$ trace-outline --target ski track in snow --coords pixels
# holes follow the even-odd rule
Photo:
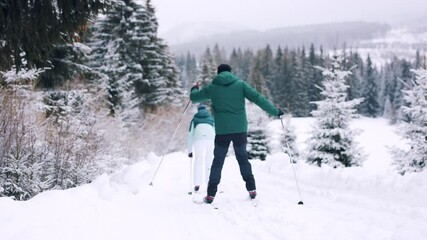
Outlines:
[[[271,239],[289,240],[315,239],[416,240],[427,239],[427,182],[427,172],[401,176],[387,168],[382,171],[373,171],[389,164],[384,159],[387,155],[384,145],[396,143],[397,139],[382,119],[363,119],[356,122],[357,127],[380,131],[387,138],[380,142],[370,130],[358,137],[363,140],[363,148],[378,151],[370,155],[368,162],[378,158],[383,159],[377,163],[370,163],[365,167],[340,169],[320,168],[300,162],[294,165],[302,195],[304,205],[297,205],[300,200],[288,156],[282,153],[275,153],[268,156],[267,161],[251,161],[257,185],[258,207],[253,207],[240,175],[237,162],[232,154],[226,158],[221,183],[213,205],[192,203],[193,198],[200,200],[206,195],[206,186],[202,186],[200,194],[189,195],[189,160],[183,152],[167,154],[152,186],[148,186],[161,157],[152,155],[134,165],[125,167],[112,176],[102,175],[90,184],[63,191],[47,191],[26,202],[13,201],[7,198],[0,198],[0,240],[100,239],[104,240],[117,239]],[[303,132],[309,121],[299,121],[298,131]]]

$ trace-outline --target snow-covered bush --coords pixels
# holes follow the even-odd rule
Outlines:
[[[46,151],[45,168],[45,176],[48,181],[50,188],[58,188],[63,189],[89,182],[104,171],[97,162],[99,153],[102,149],[103,138],[102,133],[96,130],[96,117],[90,106],[90,97],[82,90],[75,90],[71,91],[56,91],[48,92],[43,101],[45,104],[44,108],[46,116],[45,130],[44,134]]]
[[[427,160],[427,70],[420,69],[412,71],[417,75],[414,81],[414,86],[412,89],[403,91],[404,93],[404,99],[408,104],[408,106],[402,106],[404,112],[408,118],[410,122],[402,122],[399,127],[399,132],[408,142],[410,149],[405,150],[398,148],[392,150],[394,163],[399,173],[403,175],[407,172],[418,172],[422,171],[426,168]]]
[[[91,96],[84,91],[52,91],[47,93],[43,101],[43,92],[33,92],[27,84],[30,79],[21,79],[17,77],[12,81],[4,82],[0,89],[0,190],[0,196],[8,196],[18,200],[25,200],[30,198],[44,190],[55,188],[68,188],[92,181],[98,175],[111,170],[118,164],[109,156],[110,146],[104,142],[103,133],[97,126],[96,108],[92,104]],[[23,76],[21,73],[15,76]]]
[[[18,72],[14,69],[4,73],[0,73],[0,78],[3,79],[0,88],[0,182],[0,196],[9,196],[19,200],[25,200],[33,196],[41,191],[45,188],[45,184],[40,173],[43,162],[42,160],[43,152],[37,143],[38,134],[37,117],[37,110],[35,106],[32,102],[36,96],[29,90],[30,86],[24,84],[31,84],[37,77],[41,70],[22,70]]]

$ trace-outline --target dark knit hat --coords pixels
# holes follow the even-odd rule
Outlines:
[[[202,110],[207,109],[207,106],[203,104],[199,104],[197,108],[198,108],[198,111]]]
[[[225,71],[231,72],[231,66],[227,64],[220,64],[217,69],[217,74],[218,74]]]

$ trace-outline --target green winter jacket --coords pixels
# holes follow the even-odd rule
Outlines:
[[[238,78],[232,73],[226,71],[220,73],[213,79],[212,83],[200,90],[193,89],[190,94],[190,98],[192,102],[201,102],[211,99],[212,112],[215,120],[215,130],[216,134],[221,134],[240,133],[247,132],[247,119],[245,105],[245,98],[259,106],[261,109],[274,116],[278,116],[279,110],[269,101],[246,83]]]

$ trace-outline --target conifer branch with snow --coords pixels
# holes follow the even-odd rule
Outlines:
[[[414,87],[411,89],[403,91],[404,95],[404,99],[408,104],[408,106],[403,106],[403,111],[410,121],[400,123],[399,132],[407,141],[409,148],[405,149],[398,148],[392,149],[394,163],[399,173],[403,175],[408,172],[421,172],[426,168],[427,158],[427,70],[423,69],[412,70],[416,75],[414,82]]]

